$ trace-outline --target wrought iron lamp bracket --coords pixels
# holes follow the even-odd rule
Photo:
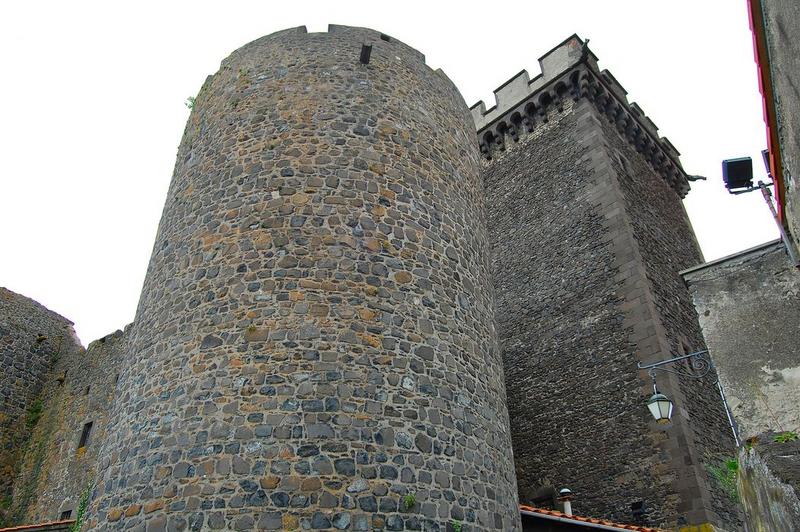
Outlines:
[[[649,364],[636,363],[639,369],[646,369],[655,382],[655,371],[662,371],[681,376],[697,379],[703,378],[710,373],[713,368],[713,364],[708,354],[708,350],[704,350]],[[688,368],[669,369],[665,367],[684,360],[688,360]]]
[[[710,373],[714,367],[707,349],[649,364],[637,363],[637,367],[642,370],[647,370],[653,381],[653,396],[648,403],[648,407],[655,400],[663,400],[670,401],[664,396],[659,394],[656,385],[656,371],[661,371],[695,379],[701,379]],[[715,383],[720,395],[736,446],[740,446],[738,431],[719,379]],[[688,361],[688,368],[670,369],[664,367],[684,360]]]

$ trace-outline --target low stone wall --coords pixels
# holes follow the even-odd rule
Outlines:
[[[739,471],[737,485],[739,496],[745,511],[745,530],[749,532],[776,531],[790,532],[800,530],[800,502],[796,490],[797,480],[800,473],[800,442],[774,443],[769,433],[759,438],[764,443],[759,443],[752,449],[741,449],[739,456]],[[786,482],[787,478],[793,478],[795,486]]]

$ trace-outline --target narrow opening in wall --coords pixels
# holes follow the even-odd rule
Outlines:
[[[114,379],[114,384],[116,385],[118,383],[119,379],[119,373],[116,373]]]
[[[391,42],[391,37],[385,34],[381,34],[380,37],[380,39],[387,42]]]
[[[59,517],[59,520],[66,520],[71,518],[72,510],[64,510],[66,511],[62,511]]]
[[[78,449],[85,447],[89,444],[89,440],[93,424],[93,422],[88,422],[84,424],[79,444]]]
[[[362,47],[360,57],[360,62],[363,64],[369,64],[370,60],[370,57],[372,49],[372,45],[363,44]]]
[[[630,505],[632,516],[636,519],[641,519],[646,512],[645,504],[644,501],[635,501]]]
[[[86,386],[84,393],[84,395],[88,395],[90,391],[90,386]]]

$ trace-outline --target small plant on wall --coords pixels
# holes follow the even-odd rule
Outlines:
[[[719,485],[732,501],[738,502],[737,480],[739,469],[739,464],[736,458],[723,459],[721,466],[707,466],[708,471],[716,480]]]
[[[408,511],[412,509],[416,503],[415,493],[410,493],[406,495],[405,495],[403,499],[403,506],[406,511]]]
[[[36,399],[29,408],[27,412],[26,421],[26,425],[28,429],[31,429],[37,424],[43,413],[43,404],[41,399]]]
[[[773,436],[773,441],[777,443],[786,443],[798,440],[798,434],[794,431],[784,431]]]
[[[75,521],[70,528],[68,532],[80,532],[84,522],[87,509],[94,486],[94,483],[91,479],[87,484],[80,498],[77,510]]]

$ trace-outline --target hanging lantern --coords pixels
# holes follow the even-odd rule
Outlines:
[[[654,394],[650,398],[647,403],[648,408],[655,419],[660,424],[665,424],[670,422],[673,410],[673,402],[667,397],[656,390]]]

